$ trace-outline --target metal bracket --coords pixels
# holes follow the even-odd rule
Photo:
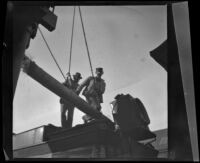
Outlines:
[[[38,23],[39,23],[49,30],[50,31],[51,31],[55,30],[57,21],[57,16],[51,11],[46,7],[41,7],[40,9],[45,13],[43,17],[40,19]]]

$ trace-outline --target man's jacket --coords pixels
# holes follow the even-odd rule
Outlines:
[[[77,92],[81,92],[81,91],[85,86],[85,89],[84,89],[82,94],[87,98],[88,97],[95,97],[99,99],[100,103],[103,103],[103,94],[105,91],[105,89],[106,85],[104,80],[103,79],[99,79],[96,77],[89,77],[84,81],[83,82],[79,87],[78,85]]]

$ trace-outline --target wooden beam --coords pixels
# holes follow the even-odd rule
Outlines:
[[[54,78],[47,73],[37,65],[35,65],[37,64],[29,59],[30,58],[25,57],[24,63],[23,66],[23,71],[29,75],[32,78],[51,91],[57,95],[65,100],[70,102],[75,105],[78,109],[94,118],[99,119],[103,119],[107,120],[111,122],[111,120],[109,119],[100,112],[96,110],[85,101],[81,98],[75,93],[71,90],[66,87]]]

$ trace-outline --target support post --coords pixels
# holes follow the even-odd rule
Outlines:
[[[21,5],[10,2],[10,4],[12,7],[12,14],[10,14],[12,19],[11,19],[13,26],[11,27],[11,31],[7,32],[8,33],[6,37],[8,38],[12,38],[9,44],[12,48],[13,62],[13,96],[14,96],[17,83],[20,71],[21,63],[24,57],[25,50],[29,47],[31,37],[33,40],[36,35],[37,31],[37,25],[40,24],[50,31],[52,31],[55,29],[57,20],[57,16],[55,15],[50,11],[48,6],[29,6],[31,5],[25,6]]]

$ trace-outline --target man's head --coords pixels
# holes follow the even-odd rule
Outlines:
[[[73,76],[74,81],[78,82],[81,78],[82,80],[82,77],[80,73],[78,72],[76,72]]]
[[[96,68],[96,74],[99,78],[100,77],[102,76],[104,72],[103,73],[103,68],[99,67],[100,68]]]

